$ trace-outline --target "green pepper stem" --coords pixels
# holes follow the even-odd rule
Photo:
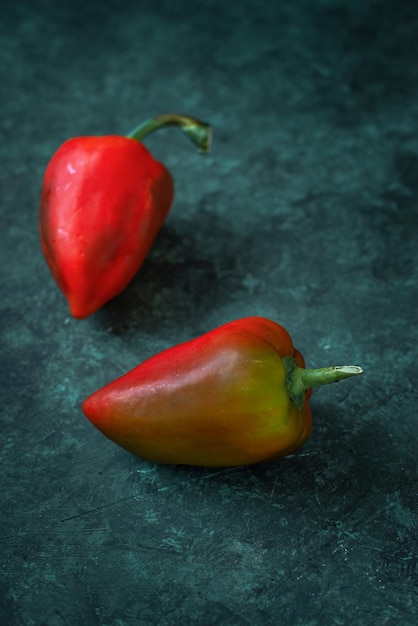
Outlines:
[[[307,369],[297,366],[293,357],[285,357],[283,360],[286,370],[287,389],[292,400],[296,403],[299,408],[303,407],[305,393],[310,388],[335,382],[363,373],[363,368],[356,366],[333,366],[315,369]]]
[[[160,115],[145,121],[126,136],[138,141],[140,141],[149,134],[160,128],[171,125],[180,126],[185,134],[190,138],[193,143],[199,147],[202,152],[209,152],[211,143],[211,137],[212,133],[210,125],[195,118],[188,116],[174,113]]]

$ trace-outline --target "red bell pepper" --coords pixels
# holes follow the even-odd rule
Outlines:
[[[156,161],[140,141],[146,134],[169,124],[178,125],[202,151],[208,151],[210,144],[210,126],[196,119],[175,114],[169,114],[154,118],[142,124],[128,136],[78,137],[66,141],[52,157],[46,169],[41,193],[40,222],[41,245],[49,267],[56,282],[67,298],[72,315],[77,318],[86,318],[123,290],[138,271],[168,214],[173,199],[174,189],[173,179],[164,165]]]
[[[310,408],[308,402],[313,386],[325,384],[362,373],[362,369],[356,366],[332,367],[312,370],[306,369],[302,355],[295,349],[288,332],[278,324],[262,317],[249,317],[226,324],[202,336],[159,353],[126,374],[97,391],[84,401],[82,408],[87,417],[104,435],[129,451],[151,461],[206,466],[237,466],[275,459],[293,452],[309,438],[312,426]]]

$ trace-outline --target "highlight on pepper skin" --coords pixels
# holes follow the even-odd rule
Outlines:
[[[362,373],[362,369],[356,366],[333,367],[310,370],[306,369],[303,357],[294,347],[289,334],[282,326],[266,318],[250,317],[228,323],[201,336],[159,353],[93,394],[83,402],[82,409],[92,424],[111,440],[136,455],[155,462],[215,467],[247,465],[279,458],[295,451],[307,441],[313,428],[309,401],[312,387],[338,381]]]

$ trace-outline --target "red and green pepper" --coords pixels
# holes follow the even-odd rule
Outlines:
[[[334,367],[312,370],[306,369],[303,357],[294,347],[288,332],[278,324],[262,317],[249,317],[226,324],[200,337],[161,352],[90,396],[82,405],[85,415],[107,437],[128,450],[146,459],[159,462],[208,466],[239,466],[278,458],[293,452],[309,438],[312,426],[309,399],[312,387],[333,382],[362,373],[361,368],[354,366]]]

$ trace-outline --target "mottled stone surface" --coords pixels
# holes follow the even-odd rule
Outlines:
[[[1,465],[0,622],[9,626],[177,626],[245,626],[412,625],[418,622],[417,348],[418,256],[418,4],[401,0],[231,1],[44,1],[2,3],[0,11],[1,137],[0,461]],[[310,367],[340,363],[362,364],[366,375],[313,393],[314,430],[311,439],[297,454],[278,462],[247,468],[212,470],[154,465],[134,457],[105,439],[82,415],[79,404],[91,392],[158,351],[240,316],[262,314],[286,325]],[[171,170],[176,182],[176,199],[171,213],[142,269],[127,290],[93,317],[83,321],[70,319],[65,301],[52,280],[40,251],[37,226],[39,186],[48,159],[64,139],[80,134],[125,133],[151,115],[174,110],[193,114],[213,123],[213,150],[201,157],[179,131],[171,128],[147,139],[147,145]]]

